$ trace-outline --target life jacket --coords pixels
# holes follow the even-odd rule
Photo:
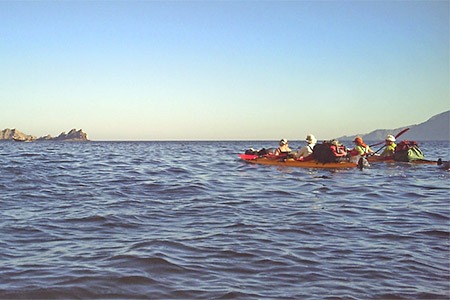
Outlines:
[[[320,144],[316,144],[313,150],[312,157],[316,160],[321,163],[325,163],[338,162],[342,160],[347,154],[344,146],[335,141],[325,141]]]
[[[398,161],[408,162],[424,158],[423,152],[421,150],[418,146],[418,142],[412,141],[403,140],[396,146],[395,151],[393,155],[393,160]]]
[[[361,155],[363,156],[368,154],[369,152],[369,146],[365,145],[356,145],[354,149],[350,151],[350,154],[353,156]]]

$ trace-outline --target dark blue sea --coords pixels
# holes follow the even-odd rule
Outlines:
[[[237,154],[248,148],[276,147],[277,142],[68,142],[0,143],[0,299],[271,299],[450,299],[450,199],[449,172],[432,165],[398,164],[379,163],[361,171],[356,168],[333,170],[292,168],[249,164],[239,160]],[[450,159],[448,141],[419,144],[428,160]],[[291,142],[292,149],[302,146],[303,142]]]

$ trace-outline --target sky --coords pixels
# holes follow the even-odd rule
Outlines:
[[[437,114],[450,109],[449,46],[449,1],[104,1],[0,1],[0,129],[13,128],[34,136],[55,135],[73,128],[82,129],[93,140],[254,140],[303,140],[310,132],[320,140],[420,123]]]

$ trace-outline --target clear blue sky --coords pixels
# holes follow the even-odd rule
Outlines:
[[[280,139],[303,140],[309,132],[322,140],[348,134],[366,133],[378,128],[393,128],[423,122],[433,115],[450,109],[449,90],[449,1],[173,1],[24,1],[0,1],[0,129],[13,128],[38,136],[82,128],[94,140],[227,140]]]

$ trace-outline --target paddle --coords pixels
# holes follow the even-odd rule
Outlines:
[[[386,147],[386,145],[383,145],[383,146],[378,149],[378,150],[371,154],[373,155],[377,154],[379,151]]]
[[[408,131],[411,128],[407,128],[403,130],[396,135],[395,138],[396,139],[404,133]],[[372,154],[376,154],[377,153],[385,147],[386,147],[386,144],[384,145]],[[384,142],[381,142],[373,145],[379,145]]]
[[[411,129],[409,128],[407,128],[403,130],[396,135],[395,138],[396,139],[403,134],[409,130]],[[369,147],[377,146],[382,144],[386,141],[381,141],[383,142],[374,143],[376,144],[369,145]]]

